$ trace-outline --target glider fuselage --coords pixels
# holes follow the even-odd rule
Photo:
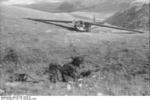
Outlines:
[[[72,27],[74,27],[76,31],[85,32],[90,32],[91,30],[91,24],[83,21],[74,21],[73,24],[74,26]]]

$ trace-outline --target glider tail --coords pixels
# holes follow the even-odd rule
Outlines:
[[[93,23],[96,23],[96,17],[97,16],[93,15]]]

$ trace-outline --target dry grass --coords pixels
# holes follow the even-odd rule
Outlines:
[[[0,26],[1,30],[0,37],[0,88],[6,90],[6,94],[19,94],[42,95],[96,95],[100,94],[107,95],[150,95],[150,83],[149,50],[149,42],[148,33],[140,34],[123,34],[120,32],[110,32],[114,30],[111,30],[103,28],[97,28],[97,33],[80,33],[69,31],[65,29],[51,25],[47,25],[42,23],[36,23],[34,22],[12,17],[14,15],[4,16],[0,15],[4,18]],[[89,69],[97,67],[102,71],[94,73],[91,77],[85,78],[81,81],[73,83],[65,83],[59,82],[55,84],[48,81],[47,76],[43,75],[44,69],[48,67],[49,63],[58,63],[61,65],[65,63],[70,61],[70,59],[65,59],[74,53],[72,48],[75,48],[78,53],[82,55],[89,55],[85,60],[84,65]],[[30,82],[22,82],[24,83],[16,82],[11,83],[7,81],[13,73],[26,73],[38,80],[42,79],[45,82],[31,83],[32,79],[27,80]],[[62,15],[57,15],[58,18]],[[4,12],[7,14],[7,11]]]
[[[25,52],[31,56],[22,56],[21,53],[25,53],[21,51],[19,53],[13,52],[15,54],[11,54],[11,56],[16,58],[17,57],[19,57],[21,61],[17,61],[19,62],[17,66],[16,65],[16,60],[12,62],[12,59],[7,60],[7,63],[2,61],[4,60],[0,61],[3,62],[1,70],[1,74],[3,74],[3,78],[1,75],[1,78],[4,83],[1,83],[1,86],[5,86],[5,88],[9,94],[13,93],[14,94],[18,94],[18,93],[22,94],[45,95],[95,95],[99,92],[105,95],[150,95],[149,86],[149,82],[150,78],[149,73],[150,69],[148,59],[147,51],[143,52],[138,48],[136,47],[126,46],[129,44],[125,44],[124,46],[120,45],[120,42],[102,42],[105,44],[101,44],[100,48],[93,47],[87,51],[87,49],[85,48],[81,48],[77,47],[77,51],[79,51],[83,54],[88,54],[90,57],[85,61],[85,65],[88,68],[92,67],[90,68],[100,67],[101,71],[93,74],[92,78],[84,78],[82,82],[82,87],[77,86],[80,83],[75,83],[71,84],[71,90],[67,91],[67,84],[65,83],[58,83],[54,84],[49,82],[46,76],[43,75],[44,68],[48,67],[48,66],[50,62],[54,62],[62,64],[69,61],[69,60],[65,59],[66,55],[70,56],[70,53],[73,53],[71,48],[68,53],[65,49],[61,50],[63,49],[53,51],[53,56],[51,55],[41,56],[41,52],[35,54],[32,52]],[[16,72],[27,72],[33,77],[39,80],[44,78],[45,82],[37,83],[33,84],[34,83],[20,83],[22,84],[17,85],[17,87],[8,85],[9,86],[6,85],[7,81],[7,79],[11,73],[15,73]],[[8,56],[9,55],[10,57],[10,52],[5,51],[4,56],[1,58],[5,60]],[[7,89],[11,87],[11,90]],[[43,59],[45,56],[46,60]],[[31,90],[31,85],[32,84],[32,88]],[[60,53],[65,52],[62,54]],[[33,79],[28,79],[31,80]],[[50,85],[53,84],[52,86]]]

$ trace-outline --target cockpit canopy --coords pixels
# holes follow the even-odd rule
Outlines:
[[[89,32],[91,28],[91,24],[88,23],[83,21],[75,21],[74,26],[75,29],[79,31],[84,31]]]

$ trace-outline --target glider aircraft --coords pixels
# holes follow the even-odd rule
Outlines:
[[[92,26],[96,26],[110,28],[120,30],[131,31],[132,32],[143,33],[145,32],[137,30],[125,28],[124,27],[120,27],[112,25],[107,25],[102,22],[96,22],[95,20],[95,16],[93,19],[93,23],[92,21],[90,22],[91,21],[77,20],[57,20],[43,19],[28,18],[23,18],[25,19],[35,21],[41,22],[49,24],[52,24],[63,27],[62,25],[54,24],[55,23],[64,23],[68,24],[72,23],[73,25],[72,29],[78,32],[90,32],[92,28],[90,27]]]

